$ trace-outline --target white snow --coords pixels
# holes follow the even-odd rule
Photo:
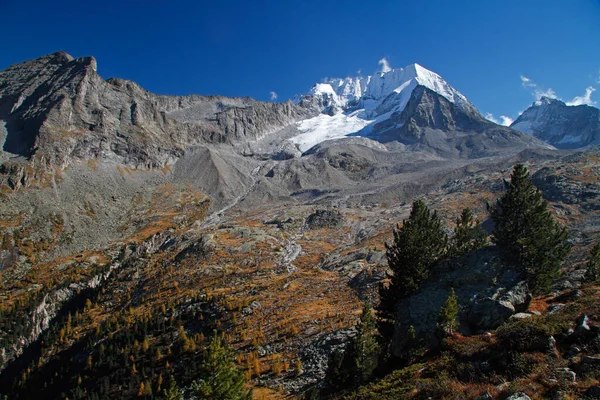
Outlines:
[[[337,139],[359,131],[374,121],[360,118],[355,112],[348,115],[340,113],[333,116],[322,114],[316,117],[305,120],[298,123],[298,129],[304,133],[290,139],[291,142],[297,144],[299,149],[303,152],[320,143],[326,140]]]
[[[334,116],[322,115],[299,122],[297,127],[303,133],[289,140],[298,145],[301,151],[306,151],[311,147],[325,140],[343,137],[362,130],[361,135],[368,134],[372,129],[365,129],[367,126],[387,119],[394,113],[402,112],[410,99],[413,91],[418,85],[422,85],[444,97],[449,101],[461,106],[471,106],[466,97],[453,88],[437,74],[417,64],[412,64],[402,68],[391,69],[379,72],[372,76],[329,79],[313,86],[307,95],[320,97],[329,100],[323,104],[336,105],[340,112]],[[355,107],[356,103],[359,107],[348,109],[349,104]]]

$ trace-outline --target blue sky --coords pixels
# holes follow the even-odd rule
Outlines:
[[[365,75],[375,72],[382,56],[395,68],[416,62],[438,73],[464,94],[484,113],[514,118],[541,93],[552,94],[566,101],[584,96],[587,88],[600,88],[600,0],[378,1],[329,0],[247,1],[168,1],[138,0],[76,1],[0,0],[2,49],[0,53],[0,68],[62,49],[75,57],[93,55],[98,60],[98,71],[104,78],[119,77],[133,80],[152,92],[167,94],[220,94],[230,96],[248,96],[267,101],[275,91],[280,101],[304,92],[323,77],[344,77],[361,72]],[[600,101],[600,90],[594,93],[589,89],[592,101]]]

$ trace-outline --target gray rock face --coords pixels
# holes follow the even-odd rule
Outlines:
[[[432,151],[444,157],[457,158],[476,158],[494,155],[507,151],[519,151],[523,149],[544,146],[533,138],[511,129],[497,125],[483,118],[474,107],[460,107],[434,92],[422,86],[417,86],[413,92],[407,106],[401,113],[397,113],[374,127],[372,136],[384,142],[398,141],[415,149]]]
[[[499,288],[493,291],[486,297],[473,300],[468,316],[468,320],[472,327],[476,327],[482,330],[498,328],[497,327],[516,313],[526,310],[532,297],[525,282],[521,281],[511,288]]]
[[[530,134],[558,148],[570,149],[600,144],[600,110],[587,105],[569,106],[560,100],[543,97],[526,110],[511,124],[511,128]]]
[[[517,273],[503,264],[501,254],[498,250],[490,247],[480,250],[460,259],[443,264],[422,286],[419,292],[399,302],[397,306],[398,319],[396,344],[402,345],[403,330],[413,325],[418,334],[431,341],[435,340],[435,333],[439,312],[453,287],[458,298],[459,308],[459,331],[465,334],[469,334],[484,330],[496,328],[514,314],[526,310],[531,297],[526,285],[519,277]]]
[[[65,53],[60,52],[10,67],[0,73],[0,136],[5,158],[7,154],[33,158],[39,166],[65,167],[75,159],[108,158],[136,167],[155,168],[174,163],[189,146],[206,143],[221,143],[238,144],[266,136],[315,111],[290,103],[265,103],[246,98],[227,98],[216,96],[160,96],[148,92],[132,82],[119,79],[104,80],[96,72],[96,61],[92,56],[74,59]]]

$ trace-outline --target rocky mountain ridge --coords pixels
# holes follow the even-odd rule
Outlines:
[[[246,98],[233,99],[216,96],[163,96],[151,94],[132,82],[119,79],[104,80],[96,72],[96,60],[92,57],[74,58],[65,53],[59,52],[31,61],[15,65],[0,73],[0,117],[2,128],[0,135],[3,142],[2,161],[9,164],[18,164],[23,158],[35,160],[37,166],[64,168],[75,160],[84,160],[93,158],[110,159],[138,168],[159,168],[173,163],[184,154],[186,148],[193,145],[226,143],[237,144],[258,139],[312,113],[292,103],[262,103]]]
[[[586,105],[569,106],[560,100],[546,97],[542,97],[522,113],[509,127],[534,136],[558,148],[565,149],[580,148],[600,144],[600,110],[594,107]]]

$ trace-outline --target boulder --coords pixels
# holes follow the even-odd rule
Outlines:
[[[524,319],[532,317],[535,314],[527,313],[517,313],[508,318],[511,320],[520,319]]]
[[[555,375],[558,380],[564,382],[576,382],[576,373],[572,371],[568,368],[560,368],[555,371]]]
[[[496,328],[515,314],[515,308],[511,303],[502,301],[497,301],[491,298],[484,298],[474,303],[471,307],[468,316],[468,321],[471,326],[477,327],[481,330],[492,329]]]
[[[489,392],[487,391],[485,392],[476,398],[476,400],[493,400],[493,398]]]
[[[320,209],[309,215],[306,220],[306,223],[309,229],[336,228],[342,226],[344,222],[343,216],[339,211],[335,210],[324,210]]]
[[[548,307],[546,313],[549,314],[553,314],[558,312],[563,308],[565,307],[565,304],[559,303],[555,303],[557,304],[553,304]]]
[[[506,400],[531,400],[531,398],[526,394],[522,392],[518,392],[506,398]]]

